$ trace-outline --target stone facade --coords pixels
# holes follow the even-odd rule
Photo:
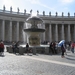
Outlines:
[[[47,15],[46,16],[44,11],[43,15],[40,15],[38,12],[38,16],[43,20],[43,24],[38,26],[40,27],[38,28],[42,28],[45,29],[45,32],[40,35],[41,39],[41,42],[46,41],[51,41],[49,42],[54,41],[59,41],[63,39],[67,41],[75,41],[75,16],[70,16],[70,12],[68,15],[69,16],[65,16],[64,17],[63,12],[61,16],[56,15],[58,14],[57,12],[55,16],[50,15],[52,14]],[[18,12],[20,11],[16,12],[11,11],[7,11],[4,9],[2,10],[0,10],[0,40],[7,41],[23,41],[27,43],[27,36],[28,38],[27,34],[22,30],[25,28],[29,27],[29,24],[27,27],[26,20],[27,18],[31,16],[31,13],[26,13],[26,11],[23,13]]]

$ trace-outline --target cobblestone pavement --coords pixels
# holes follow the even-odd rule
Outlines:
[[[5,51],[5,55],[4,57],[0,57],[0,75],[75,75],[75,54],[73,54],[69,51],[67,51],[67,55],[65,55],[65,58],[61,58],[61,57],[60,53],[59,55],[46,55],[42,54],[32,55],[33,56],[29,55],[25,54],[26,55],[17,55],[6,52]]]

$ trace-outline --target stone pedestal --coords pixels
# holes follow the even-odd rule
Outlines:
[[[45,54],[49,54],[49,47],[45,47]]]
[[[6,47],[7,51],[8,53],[9,51],[9,47]]]
[[[12,47],[9,47],[8,49],[9,53],[13,53],[13,51]]]
[[[36,55],[36,47],[33,47],[33,55]]]
[[[20,55],[24,55],[24,51],[23,47],[19,47],[19,53]]]

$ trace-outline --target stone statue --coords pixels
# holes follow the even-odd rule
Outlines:
[[[19,8],[17,8],[19,14],[20,9],[19,11]]]
[[[26,9],[24,9],[24,13],[26,14]]]
[[[75,14],[74,12],[74,16],[75,18]]]
[[[43,15],[45,16],[45,11],[43,11]]]
[[[51,12],[49,12],[49,16],[51,16]]]
[[[56,13],[56,17],[58,15],[57,11]]]
[[[70,16],[70,13],[68,11],[68,16]]]
[[[30,11],[30,14],[32,14],[32,8]]]
[[[3,9],[5,12],[5,6],[4,4]]]
[[[39,12],[37,9],[37,14],[38,16]]]
[[[64,14],[62,11],[62,16],[63,18]]]
[[[10,10],[12,13],[12,7],[11,5]]]

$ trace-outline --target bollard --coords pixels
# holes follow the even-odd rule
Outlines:
[[[36,47],[33,47],[33,55],[36,55]]]
[[[13,53],[13,51],[12,47],[10,47],[8,48],[9,52],[9,53]]]
[[[49,54],[49,47],[45,47],[45,54]]]
[[[24,49],[21,47],[19,47],[19,53],[20,55],[24,55]]]

